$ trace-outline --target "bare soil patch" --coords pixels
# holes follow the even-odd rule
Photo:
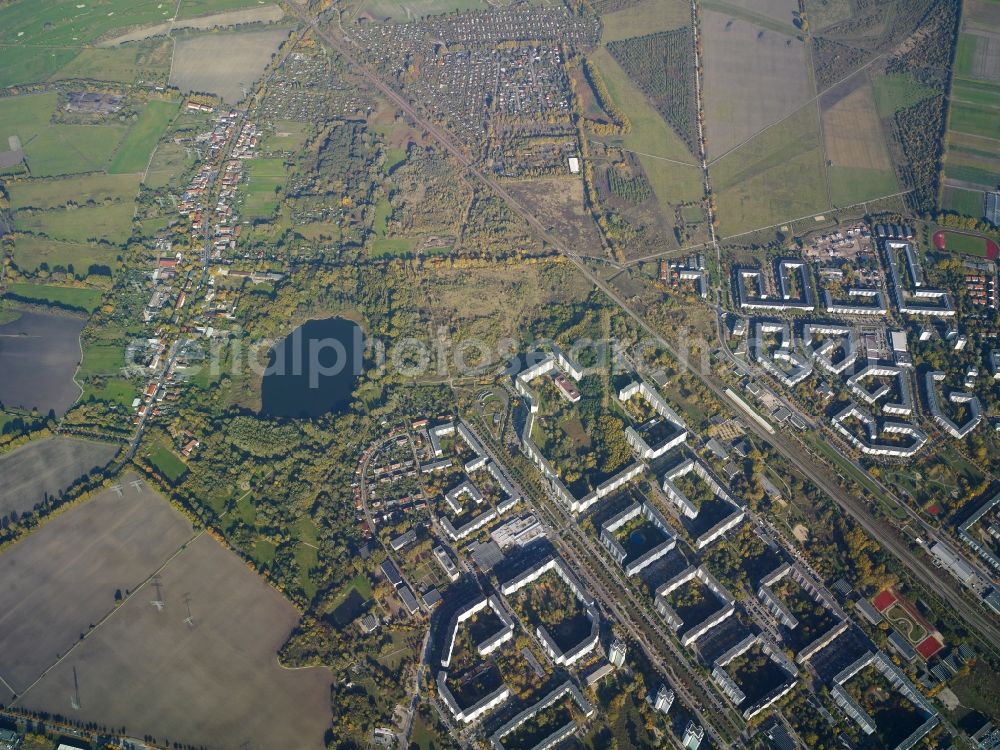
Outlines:
[[[710,11],[705,13],[702,26],[705,49],[705,90],[707,125],[708,154],[713,159],[768,126],[787,116],[807,102],[812,95],[804,45],[798,39],[766,29],[724,13]]]
[[[583,202],[583,184],[578,175],[570,178],[539,178],[512,183],[507,187],[518,200],[533,208],[534,213],[569,245],[578,251],[589,254],[602,254],[602,249],[599,231]]]
[[[0,402],[10,407],[28,409],[37,408],[43,413],[53,410],[60,416],[67,411],[80,395],[80,390],[72,378],[81,356],[79,335],[85,324],[84,318],[39,312],[25,312],[17,319],[0,327]]]
[[[240,101],[262,74],[281,43],[289,34],[288,29],[268,29],[270,30],[224,34],[210,34],[177,40],[169,82],[186,93],[194,91],[216,94],[230,104]]]
[[[191,525],[143,482],[138,490],[129,483],[136,476],[128,476],[121,497],[112,488],[58,516],[0,555],[0,674],[15,690],[23,691],[89,630],[114,608],[116,591],[134,589],[160,566],[192,533]]]
[[[0,517],[9,515],[13,511],[20,513],[31,510],[48,496],[56,496],[69,485],[84,474],[95,468],[102,468],[110,462],[118,450],[118,445],[74,438],[58,436],[28,443],[0,457]]]
[[[152,735],[160,741],[222,750],[288,748],[322,750],[330,719],[330,672],[323,668],[292,670],[281,668],[275,655],[300,617],[293,606],[212,537],[202,534],[166,566],[158,576],[164,609],[149,605],[155,592],[149,583],[23,698],[23,706],[70,715],[76,720],[125,727],[132,736]],[[78,710],[71,708],[71,696],[77,696]]]

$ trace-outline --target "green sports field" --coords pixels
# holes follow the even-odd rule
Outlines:
[[[270,218],[275,214],[278,208],[277,190],[285,184],[286,176],[283,159],[278,158],[260,158],[247,160],[249,179],[243,191],[244,196],[243,213],[247,218]]]

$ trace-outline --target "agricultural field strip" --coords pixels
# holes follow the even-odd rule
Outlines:
[[[826,88],[818,92],[814,96],[792,112],[767,126],[741,142],[733,146],[713,159],[708,161],[708,166],[711,166],[747,144],[755,138],[767,131],[785,122],[806,107],[816,102],[819,98],[866,69],[890,53],[882,53]]]

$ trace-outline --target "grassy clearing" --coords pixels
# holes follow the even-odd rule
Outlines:
[[[85,311],[89,313],[94,311],[99,305],[103,294],[101,290],[83,287],[70,287],[19,282],[10,284],[8,288],[9,293],[17,298],[33,302],[46,303],[55,303],[62,306]]]
[[[934,89],[920,84],[908,74],[893,74],[889,75],[876,76],[873,81],[876,107],[879,115],[883,117],[890,117],[897,111],[911,106],[936,93]]]
[[[72,242],[105,241],[115,244],[124,244],[131,234],[131,226],[134,210],[132,203],[121,202],[90,207],[68,208],[61,208],[18,215],[15,220],[15,226],[18,230],[41,234],[53,239],[64,240]]]
[[[14,135],[19,137],[23,145],[47,127],[50,119],[55,111],[58,101],[58,95],[54,92],[49,93],[0,98],[0,148],[6,150],[8,146],[8,137]]]
[[[263,145],[264,151],[297,151],[303,147],[306,141],[311,125],[306,123],[288,120],[279,120],[274,123],[275,132],[266,138]]]
[[[153,155],[145,176],[144,183],[151,188],[156,189],[166,187],[182,176],[185,171],[193,164],[194,157],[190,155],[184,146],[177,144],[170,140],[166,140],[157,147]]]
[[[627,115],[631,123],[632,131],[619,139],[625,148],[638,152],[680,161],[686,163],[695,164],[694,158],[683,142],[647,100],[645,96],[630,80],[624,71],[605,48],[601,47],[593,53],[590,59],[597,67],[607,86],[610,96]]]
[[[106,167],[124,136],[127,129],[119,126],[104,126],[56,124],[50,126],[23,145],[28,166],[33,176],[41,177],[99,171]]]
[[[173,5],[152,0],[91,0],[85,3],[72,3],[61,0],[23,0],[0,6],[0,44],[5,45],[4,55],[0,57],[0,86],[9,86],[48,79],[73,60],[84,46],[114,29],[168,20],[173,12]]]
[[[184,463],[174,452],[164,445],[157,445],[150,453],[148,457],[150,462],[155,469],[172,483],[176,482],[179,479],[187,472],[187,467]]]
[[[388,197],[382,195],[379,199],[374,209],[373,226],[373,230],[379,238],[384,238],[387,230],[387,224],[392,212],[392,208]]]
[[[129,131],[118,150],[116,156],[107,171],[112,174],[140,173],[145,171],[153,151],[170,122],[179,109],[179,101],[150,101],[143,110],[138,119]]]
[[[30,208],[41,209],[51,209],[64,206],[71,202],[81,205],[89,201],[98,204],[111,200],[133,201],[138,191],[138,178],[133,175],[107,175],[99,173],[58,179],[30,180],[10,183],[8,189],[12,209]]]
[[[16,239],[12,254],[14,263],[21,272],[34,273],[43,267],[52,270],[62,268],[72,272],[81,277],[86,275],[91,266],[105,266],[114,270],[119,264],[117,249],[106,245],[83,243],[68,243],[41,237],[24,235]]]
[[[895,175],[891,170],[872,169],[856,167],[830,166],[828,170],[831,202],[835,206],[847,206],[898,192],[899,188]]]
[[[615,41],[662,31],[672,30],[690,24],[691,20],[690,4],[682,0],[645,0],[620,10],[603,15],[601,20],[603,25],[602,41]]]
[[[414,251],[415,245],[415,241],[409,238],[401,237],[388,238],[380,237],[372,240],[369,244],[368,256],[374,258],[380,258],[406,256]]]
[[[230,10],[262,6],[272,4],[261,0],[181,0],[180,8],[177,19],[183,19]]]
[[[852,5],[850,0],[805,0],[805,9],[812,28],[814,32],[845,20],[852,16]]]
[[[715,163],[711,168],[716,193],[722,234],[730,235],[772,225],[827,209],[829,205],[826,189],[826,176],[818,124],[817,107],[814,103],[803,108],[783,123],[763,133]]]
[[[244,191],[243,214],[249,218],[270,218],[278,211],[278,193],[281,187],[285,184],[286,176],[283,160],[279,158],[261,158],[248,160],[249,179]]]
[[[134,385],[127,380],[119,378],[112,378],[88,382],[80,399],[85,402],[93,399],[93,400],[115,404],[128,409],[138,394]]]
[[[54,75],[51,80],[76,79],[86,79],[127,83],[164,81],[168,75],[173,51],[173,42],[166,40],[156,40],[149,42],[111,47],[91,47],[83,49],[73,60]]]
[[[117,373],[125,366],[125,357],[123,344],[114,344],[94,342],[86,346],[78,373],[82,377],[89,377],[97,375],[109,375]]]
[[[946,186],[943,193],[942,207],[946,210],[969,216],[980,216],[984,207],[984,195],[982,191]]]

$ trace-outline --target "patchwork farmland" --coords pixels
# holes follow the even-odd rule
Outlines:
[[[1000,109],[1000,19],[990,3],[969,3],[963,18],[955,58],[951,90],[942,197],[943,208],[978,217],[983,213],[984,191],[995,190],[1000,182],[1000,159],[997,155],[1000,132],[998,113]]]

